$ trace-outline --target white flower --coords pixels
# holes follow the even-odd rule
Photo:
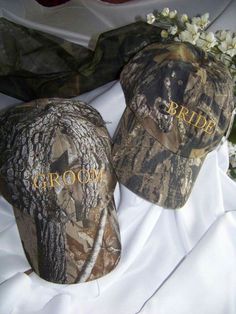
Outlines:
[[[175,17],[177,14],[177,10],[174,10],[169,12],[169,16],[171,19]]]
[[[186,30],[184,31],[182,31],[179,35],[179,37],[180,41],[187,42],[188,42],[194,45],[196,44],[196,40],[198,39],[199,35],[199,34],[194,35],[190,32]]]
[[[228,55],[232,58],[236,55],[236,36],[233,37],[233,33],[228,31],[228,32],[221,33],[219,38],[224,38],[218,46],[219,50]],[[216,35],[219,36],[219,34]]]
[[[184,23],[188,22],[189,18],[188,18],[187,14],[183,14],[180,19],[182,23]]]
[[[171,35],[175,35],[177,33],[178,29],[179,28],[175,25],[176,26],[171,26],[168,30],[168,31]]]
[[[224,53],[226,53],[228,46],[225,40],[224,42],[220,43],[220,45],[218,47],[220,50],[221,51]]]
[[[196,45],[207,51],[208,51],[217,44],[217,40],[213,32],[208,32],[210,33],[204,32],[206,33],[201,33],[201,34],[197,41],[196,40]]]
[[[149,13],[149,15],[148,13],[146,17],[147,19],[147,23],[149,24],[153,24],[155,22],[156,18],[153,13]]]
[[[169,8],[164,8],[161,13],[162,15],[167,17],[168,15],[169,17],[169,12],[170,12]]]
[[[231,56],[233,58],[236,54],[236,46],[234,43],[234,48],[230,49],[227,50],[227,54]]]
[[[187,29],[183,31],[179,34],[179,37],[180,41],[185,41],[191,43],[195,45],[200,35],[201,34],[197,31],[199,30],[197,26],[195,25],[189,24],[191,23],[186,23],[186,27]]]
[[[177,35],[175,38],[174,36],[174,41],[179,42],[181,41],[179,37]]]
[[[192,34],[198,34],[199,28],[198,29],[197,25],[188,23],[186,23],[186,30],[190,32]]]
[[[229,155],[230,163],[233,168],[236,168],[236,145],[232,143],[229,141],[228,140],[228,145]]]
[[[209,13],[206,13],[204,14],[200,17],[193,17],[192,20],[192,24],[198,26],[202,31],[209,23]]]
[[[228,145],[229,153],[232,155],[236,155],[236,144],[231,143],[233,142],[228,141]]]
[[[166,30],[162,30],[161,33],[161,37],[164,38],[168,38],[168,34],[169,35],[167,31]]]
[[[231,31],[227,30],[226,31],[224,30],[222,31],[217,31],[216,33],[216,37],[221,41],[225,41],[227,37],[228,38],[230,38],[234,35],[233,34]]]

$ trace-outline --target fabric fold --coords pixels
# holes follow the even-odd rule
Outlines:
[[[5,94],[26,101],[47,97],[70,97],[77,96],[107,83],[118,78],[122,68],[136,52],[153,42],[160,41],[160,29],[155,26],[140,21],[117,29],[102,33],[99,37],[94,51],[84,47],[42,32],[18,25],[1,17],[0,22],[0,91]]]

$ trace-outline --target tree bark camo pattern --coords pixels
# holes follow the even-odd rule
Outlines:
[[[227,68],[212,55],[189,43],[174,42],[156,43],[146,46],[142,51],[138,52],[124,68],[120,76],[120,80],[127,106],[114,137],[113,154],[113,164],[119,181],[132,191],[145,199],[163,207],[174,209],[182,207],[187,202],[203,162],[207,154],[218,146],[229,125],[234,107],[233,96],[233,81]],[[176,114],[172,115],[168,110],[172,101],[177,105]],[[212,121],[215,126],[210,133],[203,127]],[[182,108],[186,114],[180,116]]]
[[[0,150],[0,189],[5,198],[13,205],[17,223],[26,255],[33,269],[44,279],[58,283],[71,283],[78,282],[82,270],[89,269],[83,277],[84,281],[101,277],[112,270],[118,262],[120,255],[120,243],[119,228],[113,198],[113,193],[116,181],[112,166],[110,164],[111,145],[109,136],[101,117],[95,109],[79,101],[52,99],[44,99],[21,105],[7,111],[0,116],[0,133],[1,137]],[[102,171],[102,179],[84,183],[77,181],[73,184],[67,185],[60,179],[64,172],[70,170],[76,173],[81,169]],[[48,186],[44,189],[39,184],[39,188],[34,187],[32,179],[36,174],[58,173],[60,185]],[[100,240],[96,242],[96,240],[100,229]],[[104,208],[107,214],[103,220]]]

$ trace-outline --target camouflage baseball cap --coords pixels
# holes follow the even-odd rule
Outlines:
[[[44,279],[56,283],[77,283],[96,279],[110,272],[119,261],[121,248],[118,222],[113,198],[113,194],[116,183],[116,177],[111,164],[111,143],[109,135],[100,114],[93,108],[80,101],[61,99],[41,99],[17,106],[0,114],[0,191],[7,200],[13,207],[19,232],[25,253],[31,266],[36,273]]]
[[[233,84],[229,73],[224,65],[202,50],[188,43],[171,42],[151,44],[138,53],[124,68],[121,74],[121,83],[125,96],[127,107],[122,117],[114,138],[113,157],[113,163],[119,181],[141,197],[166,208],[178,208],[184,205],[189,196],[202,164],[207,154],[219,144],[229,124],[233,108]]]

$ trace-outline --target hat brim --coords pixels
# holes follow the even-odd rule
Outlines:
[[[93,246],[90,248],[84,244],[86,251],[81,244],[82,239],[86,244],[85,232],[87,232],[87,239],[96,227],[98,226],[83,228],[80,233],[78,225],[75,221],[66,225],[65,228],[60,224],[55,225],[54,219],[48,220],[48,224],[54,229],[54,235],[56,240],[56,227],[61,228],[58,235],[61,239],[61,246],[59,252],[62,255],[55,254],[52,264],[42,252],[42,247],[48,246],[46,242],[47,238],[43,235],[37,232],[37,227],[34,219],[17,208],[13,207],[21,241],[24,249],[25,255],[32,268],[39,276],[48,281],[63,284],[70,284],[94,280],[106,275],[114,269],[120,260],[120,245],[116,241],[114,234],[119,238],[119,228],[116,222],[115,214],[116,210],[113,196],[105,207],[100,208],[101,215],[100,220],[105,218],[104,223],[104,230],[96,259],[90,271],[89,277],[85,280],[83,271],[86,263],[90,260],[91,256],[95,257]],[[58,256],[62,259],[64,255],[66,267],[62,268],[58,267],[59,261]],[[105,245],[104,234],[109,238],[109,246]],[[51,244],[49,248],[57,248],[58,242]],[[113,244],[117,250],[113,252],[110,248]],[[57,278],[55,278],[55,272],[57,272]],[[104,267],[104,260],[107,262]]]
[[[141,123],[137,119],[132,111],[128,106],[124,112],[114,138],[113,155],[113,165],[119,182],[138,195],[147,200],[160,206],[173,209],[182,207],[186,202],[190,194],[203,162],[206,156],[194,158],[187,158],[174,153],[169,150],[161,144],[145,130]]]

